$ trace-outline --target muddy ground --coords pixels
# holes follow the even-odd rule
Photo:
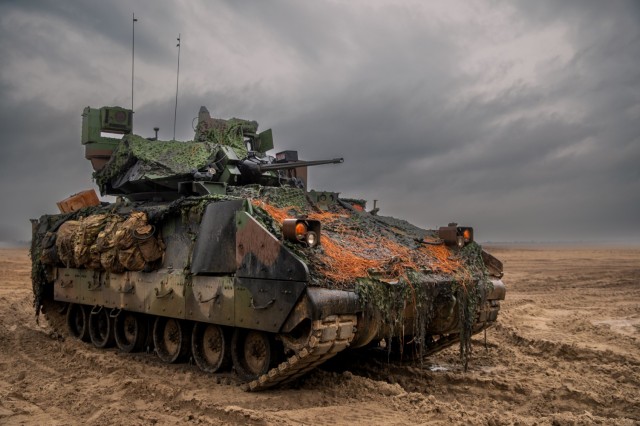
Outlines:
[[[307,376],[305,380],[286,388],[252,394],[242,391],[232,375],[213,376],[202,373],[194,365],[164,365],[152,354],[123,355],[114,350],[99,350],[75,340],[58,338],[41,316],[40,325],[35,322],[30,283],[30,262],[27,249],[1,249],[0,257],[0,424],[285,424],[493,424],[638,424],[640,420],[640,248],[570,247],[492,247],[492,253],[504,260],[508,293],[496,326],[483,335],[474,336],[474,353],[467,372],[462,371],[455,346],[417,364],[389,365],[383,357],[365,361],[359,356],[343,357]]]

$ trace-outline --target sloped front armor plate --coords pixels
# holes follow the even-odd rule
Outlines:
[[[295,304],[306,287],[306,283],[302,282],[239,278],[236,282],[235,289],[235,326],[273,332],[278,332]]]
[[[235,201],[219,202],[209,204],[204,212],[193,254],[191,270],[194,274],[210,274],[233,273],[236,269],[236,258],[235,247],[236,225],[235,220],[236,212],[242,208],[243,200],[233,200]]]
[[[245,212],[239,211],[236,216],[237,233],[236,238],[236,253],[237,277],[270,279],[275,280],[308,281],[308,268],[301,260],[294,255],[278,240],[250,215]]]

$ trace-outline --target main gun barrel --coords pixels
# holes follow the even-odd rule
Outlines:
[[[345,162],[343,158],[336,158],[328,160],[304,161],[298,161],[282,163],[278,163],[262,165],[257,165],[258,170],[262,172],[279,170],[283,170],[294,169],[300,167],[320,165],[327,164],[336,164]]]

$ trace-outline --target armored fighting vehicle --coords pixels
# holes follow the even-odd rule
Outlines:
[[[268,155],[274,147],[271,129],[259,133],[256,121],[214,119],[203,106],[198,114],[194,140],[185,142],[148,139],[132,134],[132,111],[120,107],[84,108],[81,139],[101,194],[117,197],[114,204],[72,197],[59,205],[63,213],[47,215],[33,221],[32,272],[36,314],[65,315],[67,333],[101,348],[113,345],[125,353],[152,347],[161,360],[170,364],[191,358],[203,371],[216,373],[232,367],[251,390],[263,389],[294,380],[342,351],[368,347],[411,358],[422,357],[459,342],[463,363],[468,359],[471,335],[494,324],[506,289],[501,280],[503,265],[475,242],[472,228],[451,223],[436,230],[425,230],[398,219],[382,216],[377,208],[367,211],[365,200],[341,198],[337,192],[307,190],[307,167],[343,160],[300,161],[295,150]]]

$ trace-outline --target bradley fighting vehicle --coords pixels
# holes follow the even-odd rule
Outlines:
[[[422,357],[458,342],[463,363],[469,354],[471,336],[495,323],[504,292],[501,263],[474,242],[473,229],[452,223],[437,230],[425,230],[398,219],[378,215],[378,208],[366,212],[364,200],[340,198],[336,192],[307,191],[307,166],[342,162],[342,158],[325,161],[299,161],[295,150],[268,155],[273,146],[271,129],[259,133],[256,121],[213,119],[203,106],[199,112],[194,140],[185,142],[146,139],[132,134],[132,111],[120,107],[86,108],[83,113],[82,142],[101,193],[118,197],[115,203],[86,202],[66,203],[62,214],[46,215],[33,221],[32,272],[36,314],[42,309],[47,316],[65,315],[68,333],[101,348],[115,344],[124,353],[152,347],[163,362],[172,363],[191,358],[205,372],[218,372],[232,367],[253,391],[294,380],[343,350],[373,347],[406,357]],[[123,138],[106,137],[104,132],[119,133]]]

